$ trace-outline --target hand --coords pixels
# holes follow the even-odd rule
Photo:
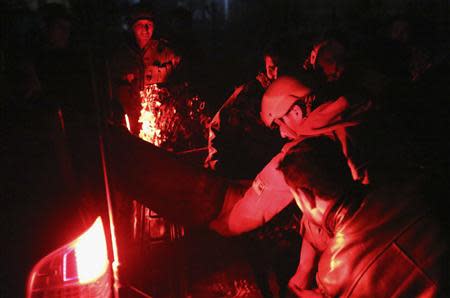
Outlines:
[[[296,297],[301,297],[300,294],[304,289],[305,288],[304,283],[303,281],[299,281],[295,280],[295,276],[291,278],[288,284],[288,287],[290,291],[294,293]]]
[[[291,278],[288,283],[288,287],[296,296],[297,297],[321,297],[321,295],[317,296],[317,292],[315,291],[309,290],[312,284],[312,275],[301,271],[297,271]]]

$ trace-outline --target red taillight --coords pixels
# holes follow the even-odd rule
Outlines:
[[[111,297],[111,276],[107,251],[106,240],[102,221],[99,216],[92,226],[83,234],[75,240],[48,255],[38,262],[30,273],[27,290],[27,297],[31,298],[44,297]]]

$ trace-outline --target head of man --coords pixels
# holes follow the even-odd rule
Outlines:
[[[345,57],[345,49],[343,45],[339,42],[334,40],[325,41],[317,52],[316,62],[315,69],[321,72],[324,77],[325,77],[326,81],[331,82],[339,80],[342,76],[346,68]]]
[[[295,139],[298,137],[299,129],[302,122],[307,116],[311,110],[311,104],[314,98],[311,93],[311,88],[296,78],[291,76],[284,76],[279,78],[270,85],[263,96],[261,107],[261,118],[267,127],[278,127],[280,131],[280,135],[284,138]]]
[[[283,173],[285,180],[294,196],[295,200],[306,216],[318,224],[322,224],[324,219],[324,215],[329,207],[337,200],[350,188],[354,185],[352,177],[347,164],[347,160],[342,152],[338,142],[335,142],[326,137],[315,137],[304,140],[290,149],[279,165],[278,169]]]
[[[270,81],[274,81],[278,78],[281,59],[282,58],[283,46],[281,41],[276,41],[274,40],[265,45],[263,51],[263,55],[265,75],[267,76]]]
[[[274,55],[270,55],[268,54],[264,56],[265,73],[268,78],[272,81],[277,79],[278,77],[278,57]]]
[[[141,48],[145,47],[151,39],[153,35],[154,29],[154,17],[152,12],[147,8],[139,5],[132,8],[130,16],[130,24],[134,34],[135,39],[139,46]]]
[[[135,38],[139,46],[142,48],[150,41],[153,34],[154,22],[146,19],[142,19],[137,21],[133,24],[133,30]]]

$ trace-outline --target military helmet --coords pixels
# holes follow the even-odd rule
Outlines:
[[[266,126],[270,127],[275,119],[283,117],[297,101],[304,101],[305,106],[309,104],[311,100],[309,96],[311,93],[311,89],[295,77],[289,76],[283,76],[274,81],[267,89],[263,97],[261,105],[261,118]]]

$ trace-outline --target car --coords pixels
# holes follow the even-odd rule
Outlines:
[[[95,106],[95,95],[91,94],[76,104],[77,110],[68,104],[43,100],[26,102],[7,102],[6,113],[2,121],[6,132],[2,146],[3,182],[2,234],[4,238],[2,246],[2,282],[0,297],[230,297],[239,293],[252,297],[260,297],[253,275],[245,258],[239,239],[225,239],[208,230],[206,225],[219,211],[227,182],[202,168],[201,164],[207,152],[204,148],[176,153],[169,153],[129,134],[124,127],[110,125],[100,110],[82,108]],[[165,193],[171,200],[156,202],[148,198],[160,195],[169,188],[172,193]]]

